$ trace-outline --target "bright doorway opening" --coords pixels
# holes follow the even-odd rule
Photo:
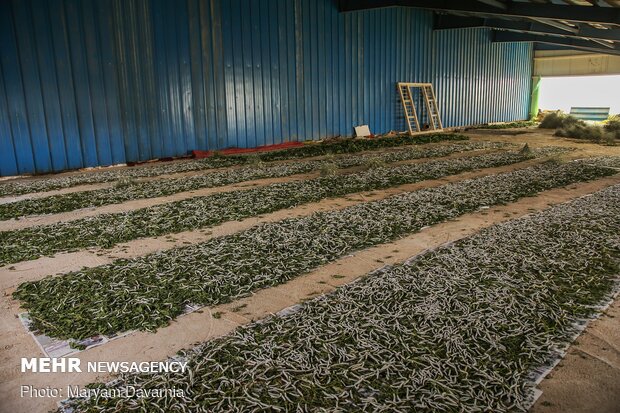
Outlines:
[[[620,113],[620,75],[598,75],[596,76],[544,77],[541,79],[539,101],[539,108],[543,110],[561,110],[567,113],[570,112],[571,107],[610,107],[610,114],[616,114]]]

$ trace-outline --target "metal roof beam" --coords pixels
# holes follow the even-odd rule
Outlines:
[[[614,44],[607,41],[595,39],[589,39],[592,41],[599,44],[604,46],[605,47],[613,49],[615,48],[615,46]]]
[[[588,51],[596,53],[610,54],[620,56],[620,47],[616,46],[610,48],[597,46],[597,44],[587,40],[577,39],[572,39],[553,36],[542,36],[530,34],[509,32],[505,31],[493,31],[492,42],[535,42],[558,45],[575,49]]]
[[[578,22],[620,25],[620,8],[599,7],[532,3],[511,2],[506,3],[506,9],[502,9],[482,3],[476,0],[339,0],[339,10],[343,12],[400,6],[422,8],[450,12],[462,12],[490,14],[500,16],[561,20]]]
[[[504,11],[507,7],[506,4],[500,1],[496,0],[477,0],[480,2],[497,8],[504,9]]]
[[[574,27],[555,20],[543,19],[533,18],[531,19],[541,24],[550,26],[559,29],[563,31],[568,32],[575,34],[579,31],[578,27]]]
[[[495,18],[488,18],[464,17],[449,15],[436,15],[434,26],[434,30],[441,30],[482,27],[500,29],[523,32],[540,35],[561,35],[576,38],[596,40],[606,40],[620,42],[620,29],[599,29],[586,25],[581,25],[576,33],[572,33],[546,25],[535,22],[527,21],[506,20]]]

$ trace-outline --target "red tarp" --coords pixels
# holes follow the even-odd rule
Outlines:
[[[287,142],[285,143],[262,146],[254,148],[230,148],[218,151],[216,152],[223,155],[236,154],[271,151],[290,148],[303,146],[304,144],[301,142]],[[210,151],[192,150],[192,156],[197,159],[206,158],[213,155],[216,151]]]

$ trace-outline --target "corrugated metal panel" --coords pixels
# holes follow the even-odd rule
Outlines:
[[[530,93],[532,48],[528,43],[490,43],[488,29],[462,29],[464,30],[441,31],[435,32],[433,38],[433,48],[437,51],[434,55],[434,75],[433,79],[445,126],[457,126],[528,118],[528,103]]]
[[[339,14],[332,0],[52,0],[13,0],[0,3],[0,174],[44,172],[188,154],[193,149],[217,149],[231,146],[250,147],[287,141],[350,135],[353,124],[368,123],[374,133],[405,129],[395,84],[399,81],[435,82],[446,126],[526,118],[531,74],[531,47],[526,44],[491,44],[486,30],[432,31],[432,14],[426,11],[398,8]]]

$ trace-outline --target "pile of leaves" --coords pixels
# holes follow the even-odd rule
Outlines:
[[[428,226],[474,211],[480,207],[507,203],[549,189],[613,174],[615,171],[578,162],[567,163],[548,162],[542,165],[394,196],[384,200],[360,204],[337,211],[316,213],[310,216],[260,225],[247,230],[183,248],[177,248],[130,260],[120,260],[111,264],[21,284],[14,295],[29,312],[35,328],[52,337],[82,339],[99,333],[108,335],[132,329],[152,330],[165,325],[184,312],[187,305],[215,305],[231,301],[261,288],[277,285],[352,252],[390,241]]]
[[[120,180],[114,187],[98,190],[57,195],[42,198],[28,199],[10,203],[0,204],[0,221],[27,215],[58,213],[84,208],[120,203],[132,200],[165,196],[177,193],[213,187],[228,185],[251,180],[282,177],[319,170],[327,164],[339,168],[347,168],[364,165],[373,159],[382,163],[391,163],[416,159],[446,156],[454,153],[484,149],[500,149],[507,144],[487,142],[466,142],[443,145],[429,148],[407,148],[385,152],[332,157],[328,159],[299,161],[288,163],[268,164],[259,162],[249,166],[212,172],[194,176],[156,180],[145,182]]]
[[[429,179],[433,179],[476,169],[509,165],[552,153],[553,149],[524,154],[512,152],[503,152],[446,160],[439,160],[416,164],[406,164],[395,167],[379,167],[345,175],[330,175],[313,179],[273,184],[248,190],[218,193],[207,196],[192,198],[121,213],[99,215],[66,222],[9,231],[0,232],[0,265],[32,259],[59,252],[95,246],[107,248],[122,242],[144,237],[152,237],[216,225],[227,221],[236,220],[324,199],[369,190],[382,189]]]
[[[83,173],[60,177],[24,181],[20,180],[0,183],[0,196],[26,194],[24,193],[40,192],[86,184],[109,182],[121,179],[149,177],[161,175],[202,170],[254,163],[257,159],[262,162],[293,159],[339,153],[352,153],[383,148],[448,141],[468,140],[466,136],[455,134],[429,134],[415,137],[404,135],[371,139],[339,139],[313,144],[309,144],[302,147],[245,155],[218,155],[197,161],[179,162],[134,168],[128,168]]]
[[[411,136],[406,134],[372,139],[346,138],[341,138],[327,141],[317,144],[310,144],[300,147],[279,151],[262,152],[257,155],[262,161],[271,161],[320,156],[331,154],[341,154],[350,153],[409,145],[425,144],[446,141],[453,141],[468,140],[466,136],[459,134],[445,134],[430,134]]]
[[[569,115],[559,112],[551,112],[544,117],[540,123],[539,128],[556,129],[554,135],[556,136],[589,141],[596,143],[602,143],[610,145],[614,145],[616,139],[620,139],[620,126],[618,126],[612,121],[603,126],[594,124],[590,124]]]
[[[413,411],[420,412],[461,411],[526,412],[533,400],[533,378],[551,361],[576,332],[576,324],[600,311],[599,305],[609,299],[620,269],[620,186],[614,186],[591,196],[554,207],[550,210],[495,226],[449,246],[419,256],[402,265],[388,267],[280,315],[273,316],[181,353],[178,357],[189,362],[189,372],[126,375],[108,384],[96,384],[91,387],[113,389],[175,389],[185,392],[183,397],[110,398],[72,399],[63,406],[76,412],[156,411],[372,411],[380,412]]]
[[[614,145],[618,135],[620,138],[620,133],[614,132],[608,132],[602,127],[598,125],[586,124],[575,124],[570,126],[556,130],[554,134],[556,136],[582,140],[585,140],[596,143],[602,143],[610,145]]]
[[[558,111],[559,112],[550,112],[543,117],[539,124],[539,128],[550,129],[555,129],[566,128],[575,125],[580,124],[582,125],[586,123],[570,115],[568,115],[562,112]]]
[[[616,114],[618,115],[614,115],[610,116],[604,124],[604,129],[606,133],[611,134],[614,138],[615,139],[620,139],[620,114]]]

